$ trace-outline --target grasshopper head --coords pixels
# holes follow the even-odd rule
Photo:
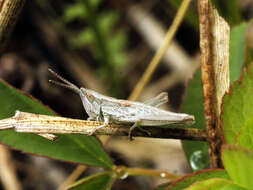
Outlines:
[[[97,118],[96,117],[99,112],[99,106],[96,101],[96,98],[91,90],[83,88],[80,88],[80,96],[84,107],[86,111],[89,116],[89,117],[93,118]]]

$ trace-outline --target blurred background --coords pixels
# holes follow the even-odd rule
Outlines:
[[[86,119],[87,117],[79,96],[68,90],[51,84],[47,81],[53,78],[48,71],[49,67],[78,86],[82,86],[113,97],[127,99],[148,65],[155,53],[162,43],[165,34],[171,24],[182,0],[165,0],[161,1],[143,0],[136,1],[112,0],[75,0],[69,1],[51,0],[36,0],[26,2],[8,45],[0,55],[0,78],[40,100],[43,104],[47,105],[64,117]],[[169,102],[163,109],[178,111],[181,105],[186,83],[193,75],[199,65],[199,34],[197,8],[197,1],[192,1],[191,5],[184,20],[175,37],[148,85],[146,86],[138,100],[143,101],[153,97],[162,92],[169,92]],[[132,167],[143,167],[166,170],[175,174],[182,175],[191,172],[179,140],[166,140],[137,138],[130,142],[126,137],[99,137],[104,144],[106,150],[118,165],[126,165]],[[76,165],[24,154],[17,151],[12,151],[12,163],[16,168],[19,181],[25,190],[57,189],[71,173],[75,169]],[[253,17],[253,2],[249,0],[227,0],[221,1],[215,0],[213,2],[219,12],[232,27]],[[130,177],[125,180],[119,181],[114,185],[113,189],[150,189],[164,181],[146,177]],[[87,168],[82,176],[96,172],[97,168]],[[253,42],[252,33],[248,32],[248,40],[252,48]]]

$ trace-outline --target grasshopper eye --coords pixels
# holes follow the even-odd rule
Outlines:
[[[87,99],[91,102],[95,101],[93,100],[95,99],[93,95],[89,93],[86,93],[86,95]]]

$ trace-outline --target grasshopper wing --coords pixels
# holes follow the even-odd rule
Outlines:
[[[145,102],[144,103],[144,104],[156,107],[160,107],[163,103],[164,104],[168,102],[168,93],[164,92],[161,93],[155,97]]]
[[[139,118],[139,125],[144,126],[160,126],[162,127],[172,125],[192,125],[195,121],[194,116],[191,115],[178,113],[179,114],[174,115],[174,114],[170,116],[143,116]]]

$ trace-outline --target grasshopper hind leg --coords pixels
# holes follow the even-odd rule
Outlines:
[[[141,122],[143,121],[140,120],[136,122],[135,122],[133,126],[130,128],[128,136],[129,140],[133,140],[132,133],[132,131],[136,128],[137,128],[146,133],[150,136],[151,136],[151,133],[147,130],[146,130],[141,127]]]

